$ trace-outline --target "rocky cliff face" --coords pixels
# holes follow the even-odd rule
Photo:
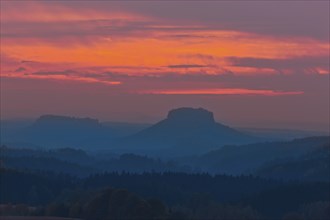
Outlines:
[[[213,113],[209,111],[202,108],[194,109],[196,108],[177,108],[179,109],[174,109],[170,111],[169,112],[167,118],[168,121],[179,123],[187,123],[192,124],[190,123],[199,124],[213,124],[215,123],[213,115]]]

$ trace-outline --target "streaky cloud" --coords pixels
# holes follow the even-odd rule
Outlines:
[[[139,93],[145,94],[166,95],[258,95],[269,96],[290,95],[299,95],[305,93],[302,91],[286,91],[266,90],[248,89],[240,88],[227,88],[223,89],[204,89],[182,90],[160,90],[142,91]]]

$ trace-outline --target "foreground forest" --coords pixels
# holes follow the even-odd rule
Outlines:
[[[329,137],[312,137],[284,142],[269,142],[245,145],[229,146],[198,156],[173,158],[169,160],[133,154],[92,153],[77,149],[65,148],[47,150],[43,149],[21,148],[6,146],[1,146],[1,183],[0,210],[2,216],[50,216],[96,220],[111,219],[247,219],[280,219],[291,220],[326,219],[330,214],[330,183],[329,164],[330,152]]]
[[[169,172],[165,173],[147,173],[141,174],[119,173],[105,173],[93,175],[87,178],[81,179],[65,175],[48,172],[38,173],[31,173],[8,169],[1,169],[1,204],[10,204],[1,206],[1,215],[20,215],[74,217],[85,219],[227,219],[278,219],[292,215],[314,219],[324,219],[329,213],[330,204],[329,199],[330,191],[328,182],[285,182],[263,179],[251,176],[241,176],[237,177],[225,175],[194,174],[176,173]],[[318,212],[309,212],[313,209],[317,208]]]

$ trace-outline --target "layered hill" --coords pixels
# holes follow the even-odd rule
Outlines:
[[[194,165],[202,168],[210,172],[221,173],[241,174],[244,173],[256,173],[259,175],[270,177],[283,177],[288,176],[284,173],[288,173],[300,164],[304,164],[306,168],[300,167],[301,172],[316,169],[316,166],[323,166],[322,163],[328,159],[327,146],[329,146],[330,140],[330,136],[322,136],[318,137],[312,137],[283,142],[268,142],[234,146],[236,145],[231,145],[225,146],[220,149],[212,151],[197,158],[193,163]]]

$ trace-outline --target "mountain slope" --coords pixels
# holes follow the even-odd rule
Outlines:
[[[330,181],[330,144],[328,144],[316,149],[315,150],[297,158],[290,160],[284,160],[286,159],[272,161],[264,165],[258,169],[255,173],[256,175],[268,178],[283,179],[291,180],[294,179],[313,181]]]
[[[293,160],[307,154],[322,148],[329,143],[329,136],[324,136],[322,137],[314,137],[292,140],[294,141],[280,142],[269,142],[235,146],[231,145],[225,146],[217,150],[212,151],[198,158],[192,163],[196,166],[201,167],[205,170],[217,173],[224,173],[239,174],[248,172],[249,173],[253,172],[265,163],[277,159]]]
[[[245,134],[222,124],[215,122],[212,112],[201,108],[196,109],[192,108],[180,108],[169,111],[167,118],[159,122],[152,126],[141,131],[136,134],[124,139],[120,142],[120,146],[133,150],[140,150],[157,151],[162,154],[165,153],[170,154],[171,152],[176,155],[185,154],[192,154],[206,152],[211,149],[227,144],[251,143],[259,139]]]

